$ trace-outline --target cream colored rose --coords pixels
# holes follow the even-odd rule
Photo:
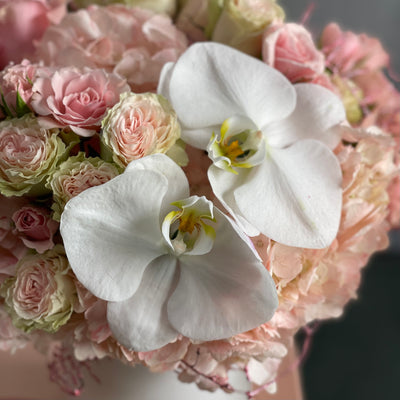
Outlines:
[[[207,27],[208,34],[211,38],[214,41],[226,44],[236,48],[250,55],[259,56],[261,52],[261,36],[264,30],[273,22],[283,21],[285,14],[281,7],[276,4],[276,0],[225,0],[221,11],[214,7],[214,11],[221,14],[216,18],[211,14],[208,21],[213,24]]]
[[[126,5],[130,7],[139,7],[148,9],[158,13],[166,13],[172,16],[174,15],[176,10],[177,4],[177,0],[75,0],[74,3],[80,8],[85,8],[93,4],[97,4],[103,6],[114,4],[118,3]]]
[[[5,306],[11,317],[14,325],[21,330],[29,332],[35,329],[41,329],[52,333],[56,331],[69,320],[77,300],[76,290],[72,275],[63,247],[59,245],[44,253],[25,256],[17,265],[15,276],[6,280],[2,286],[0,293],[5,299]]]
[[[122,167],[126,166],[132,161],[154,153],[166,153],[175,143],[180,136],[180,127],[175,113],[168,101],[162,96],[151,93],[138,94],[130,93],[123,93],[120,98],[120,102],[110,109],[107,114],[102,123],[103,132],[102,137],[102,143],[105,148],[112,151],[112,158],[115,163]]]
[[[44,180],[51,174],[66,151],[66,146],[58,135],[60,129],[53,129],[49,130],[41,128],[38,123],[36,118],[29,114],[21,118],[9,119],[0,122],[0,191],[4,196],[39,195],[44,194]]]
[[[54,212],[53,219],[59,221],[65,205],[69,200],[90,187],[101,185],[110,180],[119,174],[118,169],[112,164],[106,162],[97,157],[95,158],[85,158],[84,153],[79,153],[77,156],[71,157],[61,164],[48,181],[48,186],[53,192],[53,197],[54,201],[52,208]]]

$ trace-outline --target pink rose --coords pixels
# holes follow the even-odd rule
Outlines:
[[[281,72],[292,82],[298,82],[311,81],[323,73],[324,69],[324,56],[315,46],[310,33],[301,25],[291,23],[286,24],[275,25],[266,30],[263,37],[262,57],[265,62]]]
[[[39,40],[51,22],[58,23],[66,12],[66,0],[0,0],[0,69],[4,68],[10,61],[19,62],[24,58],[31,56],[34,52],[34,41]]]
[[[168,101],[161,96],[151,93],[140,94],[130,93],[124,93],[121,97],[120,101],[111,109],[108,112],[102,123],[102,142],[113,154],[113,161],[122,167],[126,167],[128,163],[136,159],[155,153],[166,153],[175,143],[180,136],[180,127],[175,113]]]
[[[92,6],[74,13],[69,13],[59,24],[48,29],[38,47],[38,59],[42,59],[48,65],[102,68],[109,72],[117,72],[126,77],[133,91],[139,92],[156,90],[159,77],[163,65],[169,61],[175,62],[187,47],[187,40],[184,34],[175,27],[168,16],[155,14],[151,11],[138,8],[131,8],[120,5],[112,5],[106,7]]]
[[[387,67],[389,62],[389,57],[379,40],[363,34],[358,35],[352,32],[343,32],[337,24],[331,22],[324,30],[321,37],[321,44],[322,50],[326,56],[327,66],[334,70],[336,69],[342,74],[354,73],[358,69],[372,71]]]
[[[6,119],[0,123],[0,191],[3,195],[10,196],[20,196],[29,193],[30,196],[38,196],[48,193],[48,190],[44,188],[44,182],[57,166],[59,159],[65,155],[67,149],[64,143],[59,136],[59,129],[46,130],[39,125],[36,118],[31,114],[27,114],[20,118]]]
[[[15,232],[14,230],[12,218],[13,213],[19,208],[26,204],[26,200],[21,198],[12,197],[8,198],[0,195],[0,285],[6,277],[14,275],[16,263],[25,255],[27,248]]]
[[[0,72],[0,90],[3,96],[0,100],[0,107],[6,111],[7,116],[20,116],[21,111],[17,105],[17,92],[20,97],[26,104],[28,109],[21,110],[25,112],[29,112],[31,98],[33,93],[32,90],[33,82],[35,81],[37,74],[42,74],[48,72],[47,68],[32,63],[28,60],[24,59],[20,64],[12,65],[7,66],[4,70]],[[2,112],[0,110],[0,117]]]
[[[69,320],[77,300],[76,288],[63,247],[59,245],[43,254],[30,254],[21,259],[17,266],[15,276],[6,280],[0,290],[1,294],[5,299],[5,305],[16,327],[28,332],[34,329],[41,329],[51,333],[55,332]]]
[[[124,79],[114,74],[110,74],[100,69],[94,70],[86,69],[82,72],[72,67],[59,69],[49,76],[38,77],[33,86],[32,107],[38,115],[52,117],[42,121],[43,126],[69,127],[77,134],[83,136],[92,136],[100,129],[101,121],[107,110],[119,101],[119,94],[130,90]]]
[[[54,246],[53,237],[58,228],[58,223],[50,218],[50,213],[47,209],[33,206],[24,206],[13,214],[12,218],[15,224],[16,231],[18,232],[23,242],[27,247],[35,249],[37,252],[42,253],[47,250],[48,250]]]

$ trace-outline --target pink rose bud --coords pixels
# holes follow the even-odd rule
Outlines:
[[[316,48],[310,33],[302,26],[290,22],[288,24],[277,25],[273,26],[265,31],[263,39],[263,47],[262,51],[263,59],[267,64],[277,69],[283,74],[292,82],[306,82],[311,81],[324,72],[324,55]]]
[[[42,253],[45,251],[50,249],[54,246],[53,237],[58,228],[58,223],[50,218],[50,210],[33,206],[24,206],[13,214],[12,218],[15,224],[16,231],[19,233],[23,242],[27,247],[35,249],[38,253]]]

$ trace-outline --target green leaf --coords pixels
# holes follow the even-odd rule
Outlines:
[[[31,113],[31,111],[25,102],[20,95],[18,91],[17,90],[16,99],[16,113],[18,118],[19,118],[26,114]]]

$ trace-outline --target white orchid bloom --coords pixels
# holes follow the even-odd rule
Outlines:
[[[228,47],[214,43],[199,43],[191,46],[175,64],[167,64],[163,69],[158,91],[170,100],[182,124],[182,139],[191,145],[206,150],[213,162],[208,171],[208,175],[213,191],[224,206],[250,236],[256,235],[260,232],[278,242],[293,246],[309,248],[323,248],[329,246],[337,234],[340,220],[342,195],[341,186],[341,170],[337,159],[331,150],[339,141],[334,128],[339,123],[345,120],[345,111],[340,99],[323,87],[311,84],[292,85],[281,73],[258,60]]]
[[[88,189],[67,203],[61,219],[61,231],[70,264],[79,281],[96,296],[109,302],[107,318],[115,338],[126,347],[139,351],[153,350],[173,341],[181,334],[194,340],[205,341],[226,338],[261,325],[271,318],[278,304],[275,284],[246,237],[230,220],[203,197],[189,196],[188,182],[182,170],[165,155],[157,154],[132,162],[124,173],[103,185]]]

